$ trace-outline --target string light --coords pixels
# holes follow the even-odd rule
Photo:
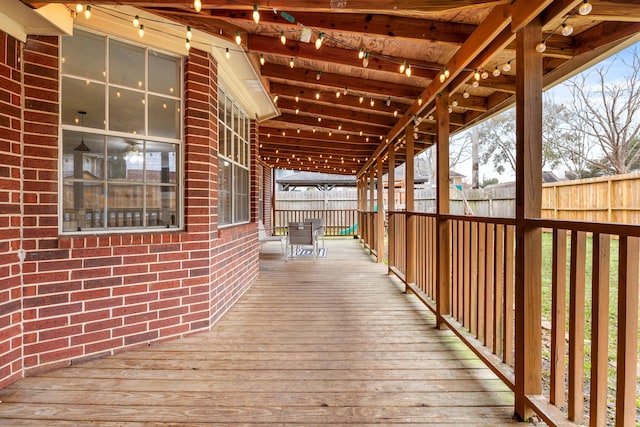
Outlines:
[[[538,43],[535,48],[538,53],[542,53],[546,51],[546,44],[543,40],[542,42]]]
[[[318,101],[320,98],[320,92],[316,92],[315,97]]]
[[[76,4],[76,5],[75,9],[78,14],[82,12],[84,10],[84,6],[80,3]]]
[[[285,36],[283,31],[281,31],[280,40],[283,45],[285,45],[287,40]]]
[[[479,81],[475,80],[472,82],[472,86],[475,88],[477,88],[479,85]]]
[[[257,4],[254,4],[253,7],[253,19],[256,24],[259,24],[260,19],[260,15]]]
[[[240,32],[238,31],[236,31],[235,41],[237,45],[241,45],[242,40],[240,34]]]
[[[261,65],[265,65],[265,59],[262,53],[260,56],[260,63]]]
[[[295,101],[296,103],[299,102],[299,97],[297,94],[295,97]]]
[[[367,52],[364,57],[363,60],[363,67],[366,68],[368,67],[369,63],[369,53]]]
[[[138,30],[139,37],[142,38],[144,35],[144,25],[142,24],[140,24]]]
[[[336,93],[336,98],[340,98],[341,94],[340,90],[337,90]]]
[[[512,68],[511,64],[511,60],[509,61],[503,65],[503,68],[502,68],[504,72],[509,72]]]
[[[323,40],[325,36],[323,32],[321,32],[315,42],[315,48],[318,49],[322,46]]]
[[[387,107],[391,105],[391,99],[392,98],[388,97],[386,103],[386,105]]]
[[[189,51],[191,47],[189,38],[186,38],[185,45],[186,50]]]
[[[87,5],[85,9],[84,14],[85,19],[90,19],[91,15],[91,6],[89,5]]]
[[[561,32],[563,36],[567,37],[571,35],[572,34],[574,29],[572,25],[568,24],[565,22],[562,23],[562,28]]]
[[[290,68],[294,68],[294,59],[292,58],[290,58],[289,63]]]
[[[393,113],[394,117],[397,117],[398,115],[398,110],[397,109],[393,111],[395,112]]]
[[[418,98],[418,105],[421,106],[423,102],[422,98]]]
[[[364,100],[364,97],[361,95],[359,98],[359,103],[360,103],[362,104]]]
[[[578,13],[583,16],[586,15],[588,15],[592,10],[592,6],[589,2],[589,0],[584,0],[582,4],[580,6],[578,10]]]
[[[466,89],[463,93],[463,98],[468,99],[470,96],[469,92]]]
[[[445,71],[442,71],[439,76],[439,80],[442,84],[446,80],[446,76],[444,72]]]
[[[500,76],[501,73],[499,68],[497,67],[499,66],[496,66],[492,73],[494,77],[496,77]]]
[[[473,74],[474,80],[479,81],[481,78],[481,74],[479,70],[477,68],[474,72],[474,76]]]
[[[192,39],[192,30],[191,26],[187,26],[186,36],[187,40],[191,41]]]
[[[194,0],[193,6],[196,12],[199,13],[201,11],[202,5],[201,0]]]
[[[483,79],[487,79],[489,75],[489,73],[485,70],[483,70],[481,74],[481,78]]]
[[[138,27],[140,23],[139,16],[137,15],[136,14],[132,22],[132,23],[135,29],[136,28]]]
[[[230,52],[229,48],[226,48],[226,50],[225,55],[227,59],[230,59]],[[277,97],[276,98],[277,100]]]
[[[447,77],[447,80],[450,76],[450,72],[448,68],[446,67],[445,66],[443,73],[446,79]]]
[[[405,73],[407,77],[411,77],[412,72],[411,65],[408,65],[405,71]]]
[[[358,57],[359,59],[363,59],[365,55],[365,52],[363,48],[360,48],[360,49],[358,53]]]
[[[406,61],[403,61],[399,68],[399,71],[402,75],[405,71],[406,67]]]
[[[452,105],[451,103],[452,107],[456,107],[458,106],[458,102],[457,100],[453,100]]]
[[[348,84],[343,90],[343,95],[345,95],[345,97],[348,93]]]
[[[322,72],[323,71],[318,71],[316,75],[316,80],[320,80]]]
[[[370,106],[373,107],[375,103],[373,97],[370,101]]]

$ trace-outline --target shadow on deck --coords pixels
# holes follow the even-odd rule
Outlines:
[[[171,425],[371,425],[513,425],[513,393],[450,332],[436,330],[434,316],[412,295],[404,295],[401,285],[386,275],[386,266],[373,263],[356,240],[327,240],[328,258],[283,258],[278,243],[267,243],[262,250],[259,280],[209,332],[24,379],[0,392],[0,425]]]

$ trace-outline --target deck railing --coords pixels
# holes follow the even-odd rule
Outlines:
[[[301,222],[308,218],[319,218],[323,219],[325,227],[325,236],[352,236],[358,233],[358,215],[356,209],[334,209],[330,210],[326,209],[292,210],[280,210],[276,209],[274,212],[274,229],[273,231],[275,235],[282,235],[286,234],[286,230],[289,222]]]
[[[552,426],[567,421],[598,426],[614,423],[619,426],[634,426],[639,415],[636,399],[638,351],[638,299],[640,226],[545,220],[526,220],[526,227],[545,230],[543,253],[543,271],[549,272],[540,284],[543,297],[545,333],[537,348],[525,349],[542,355],[541,395],[526,395],[527,402],[540,417]],[[514,220],[446,215],[439,216],[449,223],[450,262],[450,312],[439,312],[436,295],[438,274],[437,253],[437,215],[422,213],[389,212],[389,243],[394,248],[388,267],[433,311],[513,390],[521,379],[516,376],[514,326],[516,311],[524,308],[515,306],[515,236],[516,224]],[[405,283],[407,263],[406,229],[409,216],[416,216],[416,270],[414,283]]]

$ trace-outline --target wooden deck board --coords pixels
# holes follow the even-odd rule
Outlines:
[[[209,332],[23,379],[0,393],[0,425],[48,426],[90,425],[288,425],[361,425],[460,425],[512,425],[513,395],[451,332],[434,329],[435,319],[421,304],[386,275],[386,266],[373,263],[355,240],[327,241],[329,256],[322,259],[286,259],[279,256],[276,246],[264,245],[260,279]]]

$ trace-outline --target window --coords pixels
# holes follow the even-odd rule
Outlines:
[[[63,232],[102,231],[121,229],[176,228],[181,227],[181,140],[182,112],[181,84],[182,66],[181,59],[105,36],[75,29],[73,37],[62,37],[61,74],[61,116],[62,138],[61,175],[63,192],[61,196]]]
[[[226,225],[245,222],[250,220],[249,198],[250,176],[249,170],[250,164],[250,121],[246,115],[223,90],[219,88],[218,99],[219,175],[218,201],[219,205],[219,225]]]

